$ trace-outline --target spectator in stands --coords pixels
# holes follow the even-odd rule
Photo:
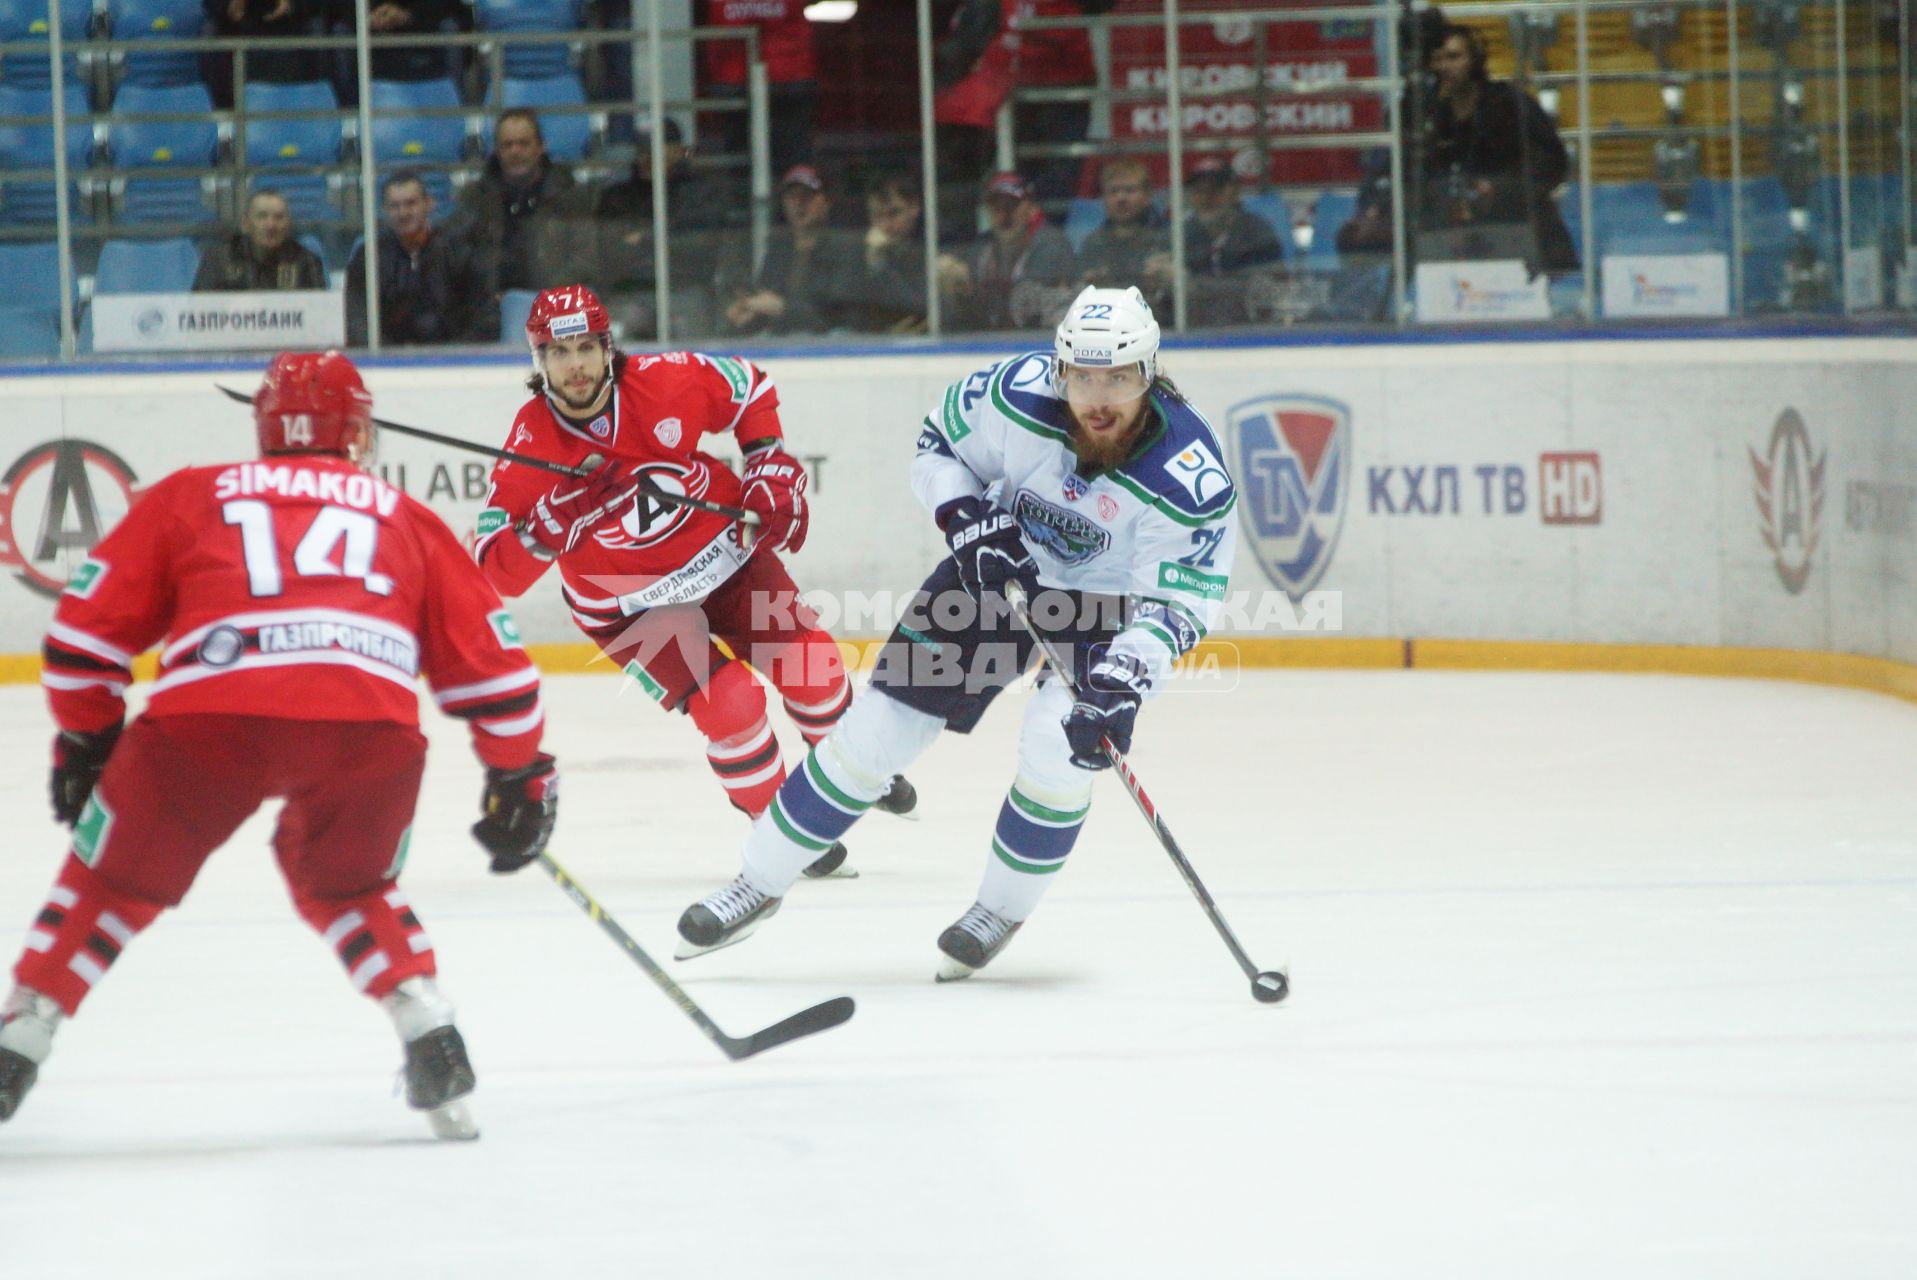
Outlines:
[[[326,79],[331,55],[320,49],[273,50],[272,43],[278,39],[320,36],[326,34],[327,0],[201,0],[207,19],[207,35],[249,41],[243,71],[248,81],[291,83]],[[202,54],[202,73],[217,106],[230,109],[234,101],[234,57],[227,53]]]
[[[1230,159],[1220,153],[1201,154],[1186,179],[1187,215],[1184,227],[1189,319],[1195,326],[1244,324],[1255,318],[1249,306],[1248,289],[1256,273],[1271,274],[1283,257],[1282,243],[1271,224],[1242,206],[1240,184]]]
[[[803,14],[808,0],[704,0],[704,23],[709,26],[757,29],[759,54],[765,65],[769,89],[768,116],[771,172],[779,174],[813,162],[815,124],[819,94],[818,71],[812,25]],[[709,95],[743,102],[747,92],[747,58],[744,40],[715,38],[698,46]],[[749,143],[749,116],[743,109],[718,113],[723,150],[727,155],[745,157]]]
[[[897,171],[878,176],[866,195],[868,225],[859,254],[826,286],[826,304],[835,326],[868,332],[917,333],[925,331],[927,314],[924,247],[920,224],[924,205],[919,188],[912,176]]]
[[[498,312],[487,278],[470,245],[431,226],[434,202],[417,170],[399,170],[386,178],[381,187],[385,223],[376,238],[381,340],[386,346],[492,342],[499,338]],[[364,346],[368,340],[364,246],[355,249],[347,270],[345,286],[348,339],[351,346]]]
[[[455,216],[448,230],[465,238],[474,248],[495,294],[509,290],[538,290],[585,278],[580,259],[570,250],[575,239],[588,233],[591,214],[589,195],[566,168],[554,164],[546,149],[536,113],[523,107],[503,111],[496,122],[494,149],[479,177],[459,194]]]
[[[1554,126],[1535,99],[1513,84],[1489,78],[1485,45],[1471,28],[1448,25],[1429,60],[1437,91],[1424,99],[1422,116],[1412,118],[1413,163],[1407,172],[1417,174],[1420,205],[1414,225],[1422,231],[1484,230],[1482,252],[1473,252],[1474,237],[1446,236],[1447,256],[1524,257],[1534,268],[1554,273],[1578,269],[1576,249],[1551,192],[1569,175],[1568,156]],[[1513,254],[1513,231],[1522,250]]]
[[[772,231],[764,257],[748,282],[731,289],[723,318],[732,333],[819,333],[830,328],[827,304],[831,280],[859,264],[860,247],[850,232],[829,225],[830,201],[818,171],[803,164],[787,171],[781,182],[780,195],[785,225]]]
[[[985,183],[980,202],[987,221],[987,232],[960,254],[941,254],[938,261],[940,287],[950,308],[946,319],[952,328],[980,330],[1054,326],[1071,301],[1078,272],[1076,257],[1064,233],[1046,221],[1032,185],[1017,172],[996,173]]]
[[[657,336],[656,261],[652,140],[649,131],[636,135],[633,167],[627,179],[603,189],[596,203],[592,237],[597,242],[590,275],[627,339],[647,339]],[[665,190],[673,332],[683,334],[708,334],[714,330],[713,284],[722,250],[738,223],[729,211],[735,207],[722,191],[695,171],[678,122],[664,119],[663,153],[667,165]]]
[[[1113,8],[1117,0],[960,0],[947,33],[934,48],[935,120],[938,130],[940,210],[943,219],[949,208],[954,226],[969,213],[969,202],[993,155],[996,113],[1015,87],[1061,88],[1094,84],[1095,71],[1089,37],[1084,29],[1024,29],[1030,19],[1104,14]],[[1014,129],[1018,142],[1046,144],[1084,141],[1090,122],[1089,102],[1020,104],[1015,110]],[[1064,199],[1073,194],[1081,161],[1063,156],[1037,161],[1030,167],[1040,199]]]
[[[370,31],[375,36],[422,36],[471,28],[471,6],[461,0],[371,0],[368,16]],[[447,49],[421,45],[382,49],[376,42],[371,53],[372,76],[380,80],[428,80],[452,76],[460,69],[456,62],[449,62]],[[343,4],[343,24],[336,18],[336,27],[343,27],[345,34],[353,34],[352,4]]]
[[[248,200],[239,230],[203,254],[192,287],[194,291],[326,290],[328,277],[321,259],[295,239],[293,220],[285,196],[264,186],[254,191]]]
[[[1153,206],[1148,167],[1142,161],[1128,156],[1106,161],[1100,172],[1101,197],[1106,220],[1088,236],[1078,251],[1082,284],[1122,288],[1137,285],[1157,307],[1167,295],[1171,278],[1170,240],[1165,221]]]

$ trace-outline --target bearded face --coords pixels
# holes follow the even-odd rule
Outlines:
[[[1105,368],[1063,364],[1058,375],[1072,417],[1068,435],[1069,443],[1082,462],[1098,468],[1110,468],[1126,460],[1135,444],[1147,412],[1149,383],[1141,363]]]

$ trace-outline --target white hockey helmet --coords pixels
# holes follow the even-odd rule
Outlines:
[[[1062,378],[1063,366],[1116,367],[1139,363],[1144,382],[1148,387],[1156,377],[1156,358],[1162,332],[1145,298],[1136,286],[1125,289],[1086,287],[1072,303],[1055,333],[1055,376]]]

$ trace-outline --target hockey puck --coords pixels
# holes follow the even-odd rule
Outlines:
[[[1288,977],[1281,971],[1268,971],[1257,974],[1251,982],[1252,993],[1255,999],[1263,1003],[1276,1003],[1285,999],[1289,991]]]

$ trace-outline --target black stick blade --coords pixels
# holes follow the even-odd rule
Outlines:
[[[803,1037],[841,1025],[852,1017],[856,1006],[851,996],[841,996],[809,1008],[742,1039],[728,1038],[723,1047],[730,1058],[736,1061]]]

